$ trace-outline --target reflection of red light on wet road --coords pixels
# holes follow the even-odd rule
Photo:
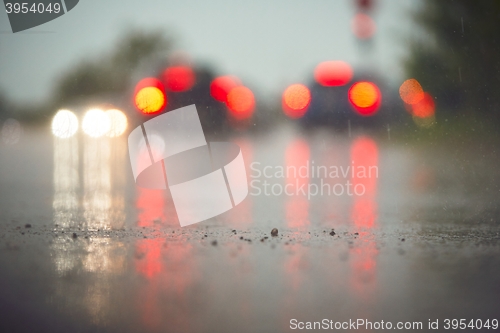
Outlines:
[[[354,200],[351,217],[355,225],[358,226],[371,228],[375,224],[377,207],[376,203],[378,168],[378,147],[373,139],[366,137],[361,137],[354,141],[351,147],[351,158],[354,171],[352,179],[352,185],[354,190],[364,188],[364,193],[359,196],[355,195]],[[360,189],[357,193],[361,193]]]
[[[137,297],[137,302],[143,323],[148,329],[156,331],[161,327],[167,325],[175,327],[177,331],[189,331],[190,325],[186,312],[182,310],[188,301],[186,297],[186,291],[193,282],[195,261],[191,257],[191,246],[181,239],[182,235],[173,233],[169,238],[154,238],[156,224],[161,224],[163,228],[166,223],[174,228],[179,226],[172,200],[167,191],[141,188],[137,188],[137,194],[136,207],[139,212],[137,225],[144,228],[145,237],[153,237],[138,240],[135,245],[135,257],[134,261],[136,273],[147,279],[147,283],[142,282]]]
[[[287,201],[285,205],[287,223],[289,227],[294,228],[303,227],[309,224],[309,201],[307,197],[301,194],[299,189],[302,187],[306,192],[309,184],[308,169],[308,162],[310,159],[310,149],[308,143],[304,140],[299,139],[290,143],[287,148],[285,154],[285,162],[287,170],[295,170],[296,172],[287,171],[286,188],[295,195],[287,196]]]
[[[304,282],[306,273],[310,267],[308,253],[309,252],[305,246],[301,244],[292,244],[288,246],[293,253],[286,261],[284,267],[288,277],[290,284],[291,290],[295,292],[299,291],[302,283]]]
[[[166,190],[151,189],[136,187],[137,193],[136,206],[138,213],[137,227],[159,227],[160,225],[165,226],[178,227],[179,223],[172,198]]]
[[[378,253],[375,242],[372,240],[366,240],[355,248],[351,250],[351,285],[353,289],[357,294],[358,297],[366,300],[370,300],[377,285],[376,282],[377,257]]]
[[[375,242],[371,237],[368,231],[375,226],[377,215],[377,204],[376,200],[377,192],[377,182],[379,174],[378,147],[375,141],[368,137],[360,137],[353,142],[351,148],[351,159],[354,172],[351,179],[352,185],[354,190],[362,186],[365,192],[361,195],[353,195],[353,204],[351,210],[351,219],[359,234],[358,244],[351,251],[352,256],[351,263],[351,285],[355,292],[361,297],[370,301],[376,286],[376,257],[378,253]]]
[[[346,209],[349,198],[342,196],[333,195],[325,198],[327,200],[320,207],[321,218],[327,223],[327,226],[336,227],[340,225],[347,225],[349,222],[349,210]],[[330,140],[320,151],[319,156],[319,163],[316,165],[329,166],[347,166],[350,164],[349,147],[345,142],[340,142],[336,140]],[[332,188],[341,185],[343,188],[348,180],[343,177],[327,177],[322,180]]]
[[[376,212],[377,208],[376,205],[372,199],[365,198],[362,198],[355,200],[352,210],[352,219],[356,225],[360,225],[366,227],[371,227],[374,225],[376,217]]]
[[[197,262],[193,260],[192,247],[180,239],[175,240],[160,238],[138,240],[136,244],[135,266],[138,273],[148,279],[147,283],[142,281],[137,296],[137,302],[143,323],[147,327],[155,331],[166,325],[176,328],[177,332],[190,331],[189,315],[185,310],[188,302],[187,295],[188,289],[192,288],[197,276],[196,272]],[[173,238],[181,238],[180,235]]]
[[[141,227],[152,226],[155,220],[165,221],[164,208],[165,190],[158,190],[141,188],[137,188],[138,194],[136,205],[139,212],[138,217],[138,226]]]
[[[250,225],[253,221],[252,216],[252,196],[248,195],[242,202],[235,207],[224,214],[228,219],[224,222],[230,225],[237,227],[241,227]],[[246,170],[251,170],[250,166],[253,161],[253,149],[251,141],[243,137],[239,137],[241,138],[234,139],[233,142],[240,147],[244,162]],[[238,179],[237,182],[246,182],[249,189],[250,189],[250,178],[244,179]]]
[[[140,259],[136,261],[136,270],[144,276],[150,279],[156,275],[161,272],[162,268],[161,257],[161,247],[165,240],[163,239],[145,239],[137,241],[136,248],[136,257]]]

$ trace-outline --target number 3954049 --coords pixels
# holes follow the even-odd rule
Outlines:
[[[6,11],[8,14],[13,13],[24,13],[22,14],[31,13],[58,13],[61,11],[61,7],[60,3],[51,3],[47,4],[41,3],[35,3],[31,4],[27,3],[5,3]]]
[[[492,319],[490,322],[490,319],[484,320],[478,319],[474,320],[474,319],[470,320],[464,319],[444,319],[444,329],[450,329],[454,330],[461,329],[490,329],[490,328],[494,330],[498,329],[499,325],[499,321],[496,319]]]

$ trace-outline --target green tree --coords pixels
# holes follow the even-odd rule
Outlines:
[[[483,114],[500,119],[500,1],[496,0],[422,0],[422,4],[413,15],[414,20],[421,26],[427,36],[414,41],[411,46],[409,56],[405,62],[406,70],[408,75],[420,81],[424,88],[437,98],[436,103],[441,110],[451,112],[458,115],[465,114]]]
[[[155,58],[166,53],[170,46],[170,42],[161,31],[148,32],[142,31],[132,31],[119,40],[111,52],[97,59],[83,61],[79,64],[73,67],[61,76],[55,88],[55,103],[66,103],[81,99],[92,97],[104,96],[123,93],[128,89],[132,75],[137,68],[144,62]]]

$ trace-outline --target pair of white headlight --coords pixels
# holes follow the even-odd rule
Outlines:
[[[128,123],[126,115],[121,111],[116,109],[112,109],[105,111],[98,109],[91,109],[85,113],[81,125],[83,132],[92,137],[96,138],[104,136],[113,137],[117,137],[123,134],[127,127]],[[56,137],[63,138],[68,138],[74,136],[79,127],[79,121],[74,112],[67,110],[61,110],[57,112],[52,121],[52,132]]]

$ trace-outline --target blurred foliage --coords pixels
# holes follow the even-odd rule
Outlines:
[[[132,75],[141,63],[161,54],[165,54],[169,50],[170,43],[161,31],[150,32],[138,31],[132,31],[119,40],[111,52],[104,56],[90,61],[86,60],[75,66],[61,76],[55,90],[55,98],[60,103],[66,103],[85,98],[124,93],[129,86]]]
[[[60,108],[78,104],[82,101],[115,99],[123,96],[131,86],[134,74],[146,63],[156,63],[157,59],[166,58],[171,46],[171,40],[164,35],[163,31],[130,30],[124,34],[110,50],[93,59],[86,58],[79,63],[70,67],[57,78],[51,97],[47,103],[38,103],[34,105],[26,105],[10,104],[6,96],[0,93],[0,118],[13,117],[27,123],[34,123],[51,119],[55,111]]]
[[[439,110],[443,110],[446,117],[451,115],[478,114],[488,115],[498,121],[500,117],[498,110],[500,106],[500,34],[500,1],[482,0],[423,0],[422,4],[414,14],[415,21],[423,28],[428,37],[412,41],[410,55],[405,64],[408,75],[420,81],[424,88],[436,97],[436,102]]]

